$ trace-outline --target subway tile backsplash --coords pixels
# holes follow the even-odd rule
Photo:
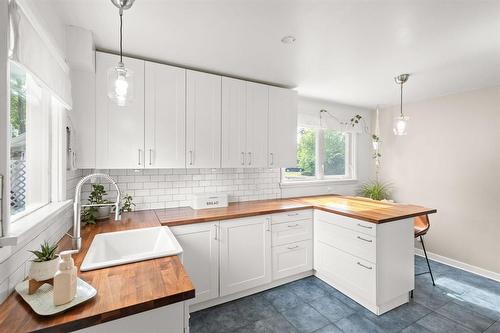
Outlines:
[[[193,193],[227,193],[230,202],[271,199],[280,198],[281,194],[280,185],[280,169],[258,168],[245,169],[241,168],[228,169],[158,169],[128,170],[84,170],[83,173],[100,172],[109,174],[116,180],[122,194],[132,194],[136,210],[169,208],[187,206],[191,204]],[[82,200],[86,201],[92,185],[88,184],[83,187]],[[115,193],[112,187],[106,184],[105,187],[108,192],[109,199],[113,200]]]

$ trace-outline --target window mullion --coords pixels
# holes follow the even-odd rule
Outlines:
[[[320,128],[316,130],[315,159],[316,179],[320,180],[324,179],[324,130]]]

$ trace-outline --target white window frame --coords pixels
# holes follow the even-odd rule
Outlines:
[[[343,132],[346,137],[346,143],[345,170],[347,170],[346,175],[324,175],[324,129],[318,128],[313,128],[315,131],[316,144],[315,142],[315,175],[304,179],[287,179],[285,176],[286,167],[281,169],[281,187],[287,187],[304,186],[325,184],[332,183],[353,183],[357,182],[357,137],[356,133],[348,132]]]
[[[49,124],[49,155],[51,160],[49,168],[50,180],[48,188],[49,194],[49,202],[46,204],[26,212],[21,212],[11,219],[10,212],[5,212],[8,220],[2,222],[4,226],[8,225],[6,234],[0,236],[0,260],[8,255],[12,251],[8,248],[21,246],[55,222],[54,218],[72,205],[72,200],[67,200],[66,195],[66,127],[71,125],[66,112],[68,112],[66,105],[59,100],[45,84],[33,76],[42,89],[46,106],[50,115]],[[7,197],[7,207],[10,208],[10,201]],[[10,142],[8,142],[9,157],[10,159]],[[4,186],[8,186],[9,183],[4,180]],[[10,121],[5,125],[10,126]],[[10,117],[10,110],[8,109],[8,113]]]

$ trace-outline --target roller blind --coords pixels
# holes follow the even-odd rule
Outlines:
[[[69,68],[66,63],[63,56],[57,51],[50,41],[49,35],[43,30],[27,5],[22,1],[13,1],[9,7],[10,31],[10,58],[28,70],[49,88],[54,96],[60,100],[68,109],[72,109],[71,88],[71,84],[69,72]]]

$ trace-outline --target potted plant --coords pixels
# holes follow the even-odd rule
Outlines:
[[[58,268],[59,258],[56,252],[58,245],[54,244],[50,245],[46,240],[40,247],[40,250],[28,251],[35,255],[35,259],[32,260],[30,267],[29,273],[29,277],[37,281],[42,281],[47,280],[53,278]]]
[[[357,195],[375,200],[390,200],[391,194],[391,186],[389,183],[385,183],[378,180],[375,180],[370,182],[363,184],[358,191]]]
[[[123,198],[123,204],[120,209],[120,213],[127,212],[131,212],[136,205],[133,203],[133,199],[131,195],[130,194],[126,194]]]
[[[94,207],[85,207],[82,211],[82,221],[88,224],[95,224],[96,220],[100,220],[109,218],[111,210],[111,206],[109,205],[97,206],[103,204],[108,204],[111,202],[104,198],[107,194],[103,184],[92,184],[92,190],[88,198],[88,204],[98,205]]]

